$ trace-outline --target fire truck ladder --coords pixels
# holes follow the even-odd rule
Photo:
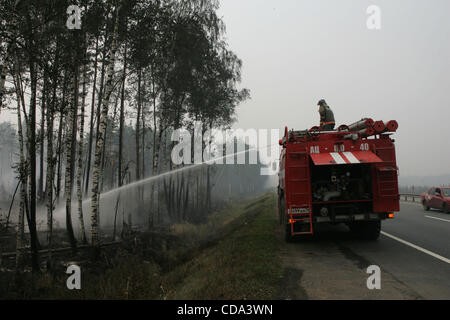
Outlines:
[[[294,236],[300,235],[313,234],[312,214],[312,210],[311,201],[308,201],[308,212],[306,213],[295,214],[294,218],[293,207],[292,203],[289,207],[289,221],[291,228],[291,235]],[[305,184],[306,186],[307,193],[289,193],[290,197],[294,196],[306,197],[310,198],[311,192],[310,177],[309,158],[307,152],[289,152],[289,155],[297,155],[305,158],[301,165],[289,165],[290,172],[303,169],[307,172],[307,177],[302,179],[296,178],[288,178],[288,183],[290,187],[294,184]],[[295,232],[294,225],[296,222],[303,223],[308,222],[309,227],[308,231]]]

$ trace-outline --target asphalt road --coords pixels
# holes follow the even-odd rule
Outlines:
[[[352,238],[346,226],[332,226],[324,225],[317,229],[314,237],[299,239],[293,243],[282,245],[282,258],[285,270],[286,299],[446,299],[450,299],[450,215],[434,210],[427,212],[418,204],[402,202],[400,211],[393,220],[384,220],[382,226],[382,234],[377,242],[365,242]],[[366,268],[372,265],[380,266],[381,272],[381,289],[369,290],[366,283],[369,275]]]

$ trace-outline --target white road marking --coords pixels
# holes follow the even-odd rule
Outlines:
[[[401,239],[385,232],[381,231],[381,235],[382,234],[392,239],[402,243],[413,248],[429,255],[440,260],[449,264],[450,264],[450,259],[444,257],[432,252],[428,250],[413,244],[407,241]]]
[[[343,153],[348,160],[352,163],[354,164],[356,163],[360,163],[360,161],[356,158],[352,152],[345,152]]]
[[[429,218],[443,221],[448,222],[450,222],[450,220],[445,219],[431,216],[426,216],[424,217]]]
[[[330,153],[330,154],[333,158],[337,164],[346,164],[346,161],[343,159],[339,153]]]

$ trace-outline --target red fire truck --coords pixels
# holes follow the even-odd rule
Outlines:
[[[303,131],[285,130],[285,137],[279,141],[283,149],[280,156],[278,196],[279,217],[287,242],[297,235],[313,234],[316,226],[321,223],[345,223],[356,236],[369,240],[375,240],[379,237],[382,220],[394,218],[394,212],[399,211],[398,172],[394,140],[390,137],[399,128],[396,121],[383,122],[364,119],[348,126],[344,125],[333,131],[324,132],[317,127]]]

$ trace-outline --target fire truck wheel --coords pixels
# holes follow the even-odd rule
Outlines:
[[[290,224],[286,224],[284,228],[284,237],[286,242],[292,242],[293,238],[292,234],[291,233],[291,226]]]
[[[353,235],[360,239],[364,240],[373,241],[378,239],[380,235],[381,227],[381,221],[363,221],[359,222],[354,222],[349,225],[350,231]]]
[[[371,222],[367,222],[365,227],[366,229],[365,237],[363,237],[367,240],[376,240],[379,238],[381,230],[381,221],[369,221]]]
[[[355,237],[359,237],[361,233],[361,223],[353,222],[351,223],[349,223],[348,226],[350,230],[350,233]]]
[[[442,209],[443,213],[448,214],[449,213],[449,209],[447,204],[445,203],[444,202],[443,207]]]
[[[430,208],[425,200],[423,202],[423,207],[425,211],[429,211],[430,209]]]

